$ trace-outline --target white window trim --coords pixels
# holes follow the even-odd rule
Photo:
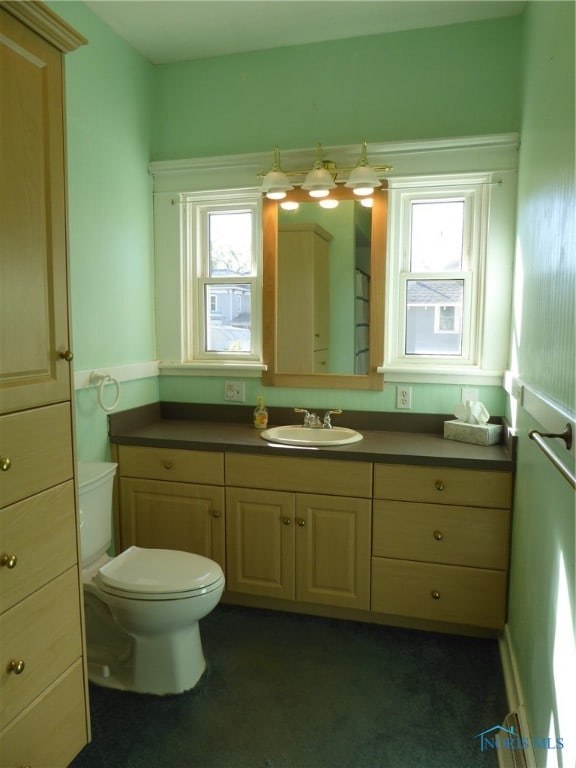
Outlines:
[[[162,367],[163,374],[175,369],[187,370],[228,371],[249,371],[266,369],[262,362],[262,264],[261,195],[251,190],[212,190],[205,192],[184,193],[180,195],[180,211],[182,290],[183,325],[182,330],[182,359],[179,364],[173,363]],[[202,269],[203,262],[202,247],[206,247],[206,234],[203,230],[207,212],[215,210],[229,211],[250,210],[253,214],[253,254],[252,275],[217,279],[217,283],[246,284],[251,285],[251,352],[208,352],[203,349],[203,340],[205,332],[204,303],[204,288],[207,283],[213,284],[215,280],[204,275]]]
[[[499,183],[498,175],[492,172],[437,175],[428,175],[392,178],[389,182],[389,224],[387,278],[385,304],[385,337],[384,364],[378,369],[388,381],[409,381],[427,383],[440,383],[449,379],[461,383],[502,383],[503,372],[486,365],[483,358],[486,334],[486,299],[485,282],[488,251],[492,189]],[[462,357],[410,355],[404,354],[406,280],[415,278],[440,279],[460,278],[467,275],[465,282],[465,300],[470,306],[469,318],[463,317],[463,352]],[[472,224],[465,233],[469,269],[456,273],[412,273],[407,271],[410,203],[414,199],[437,199],[460,196],[467,197],[472,201],[473,213]]]

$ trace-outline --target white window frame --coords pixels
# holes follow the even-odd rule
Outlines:
[[[246,365],[262,364],[262,221],[261,198],[259,194],[225,190],[183,194],[181,196],[181,238],[183,277],[183,363],[209,366]],[[251,293],[251,351],[209,351],[205,349],[206,328],[205,285],[249,284]],[[214,212],[245,212],[252,212],[252,255],[251,274],[246,276],[214,277],[209,276],[208,245],[208,216]]]
[[[476,375],[482,373],[482,352],[484,344],[484,317],[485,281],[491,190],[493,182],[492,173],[472,174],[463,173],[438,176],[415,176],[391,179],[389,185],[389,227],[385,308],[385,339],[384,364],[380,370],[391,380],[440,381],[447,375]],[[440,279],[445,280],[460,279],[464,280],[464,306],[460,320],[462,332],[462,355],[425,355],[405,354],[406,321],[406,298],[408,281],[415,279],[427,280]],[[459,200],[465,201],[462,271],[448,272],[410,272],[411,204],[417,201]]]

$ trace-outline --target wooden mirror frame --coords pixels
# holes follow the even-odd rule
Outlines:
[[[277,371],[277,301],[278,281],[277,277],[278,243],[278,202],[264,198],[263,203],[263,355],[267,370],[263,372],[262,379],[264,386],[274,386],[333,389],[380,390],[384,387],[383,374],[377,373],[377,367],[382,365],[384,342],[384,305],[386,262],[388,196],[387,187],[384,181],[383,186],[374,192],[373,199],[371,230],[371,247],[369,361],[369,374],[329,374],[319,373],[301,374]],[[340,186],[330,192],[330,197],[340,200],[359,200],[349,189]],[[295,189],[282,201],[313,202],[308,193],[300,189]]]

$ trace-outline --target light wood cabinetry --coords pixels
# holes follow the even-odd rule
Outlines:
[[[0,81],[0,167],[0,440],[0,764],[6,768],[26,765],[67,766],[90,738],[75,491],[68,314],[63,86],[63,54],[86,42],[40,2],[0,3]]]
[[[120,546],[122,550],[132,545],[187,551],[200,554],[216,561],[225,569],[225,523],[223,454],[207,452],[120,446],[118,453],[120,472]]]
[[[362,609],[369,608],[369,559],[371,535],[371,509],[372,467],[371,463],[262,456],[227,453],[225,467],[227,490],[227,525],[228,591],[295,600],[299,602]]]
[[[329,373],[329,247],[332,235],[316,224],[281,225],[278,231],[278,283],[283,289],[278,292],[277,323],[277,371],[295,374]]]
[[[374,478],[375,494],[385,498],[374,500],[374,525],[372,575],[372,610],[393,615],[478,627],[501,629],[505,623],[507,584],[511,491],[511,475],[503,472],[376,465]]]

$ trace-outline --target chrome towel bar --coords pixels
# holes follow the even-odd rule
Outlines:
[[[547,457],[570,484],[572,488],[576,488],[576,477],[563,463],[557,455],[551,449],[543,438],[562,439],[564,442],[567,450],[571,450],[573,437],[571,424],[566,424],[564,431],[560,433],[542,433],[535,429],[528,431],[528,437],[538,445]]]

